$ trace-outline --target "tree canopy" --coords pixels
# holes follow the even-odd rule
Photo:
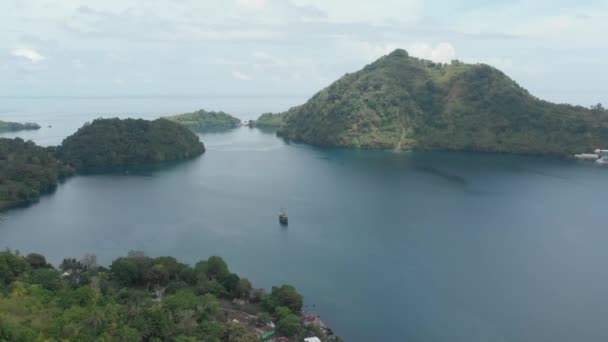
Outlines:
[[[26,142],[20,138],[10,139],[0,138],[0,210],[29,203],[36,200],[41,194],[52,191],[61,179],[72,174],[73,169],[57,159],[54,154],[52,149],[40,147],[30,141]]]
[[[205,151],[204,145],[200,142],[198,137],[186,128],[180,125],[165,119],[150,121],[139,119],[115,119],[98,119],[82,127],[74,134],[66,138],[58,149],[58,157],[66,163],[75,167],[77,171],[86,172],[108,169],[121,168],[135,165],[148,164],[192,158],[201,154]]]
[[[213,280],[218,282],[219,286],[229,289],[233,275],[220,257],[214,256],[200,262],[194,268],[171,257],[149,257],[140,252],[132,252],[113,261],[108,269],[98,266],[90,254],[81,260],[66,258],[61,264],[61,272],[48,264],[43,256],[35,253],[23,256],[8,250],[0,253],[0,341],[153,341],[259,341],[259,333],[254,329],[258,326],[266,326],[273,317],[277,324],[280,336],[303,336],[305,330],[301,318],[287,307],[278,307],[273,316],[263,310],[249,322],[237,322],[232,319],[233,315],[244,317],[246,313],[227,306],[235,298],[250,299],[228,291],[213,294],[200,284]],[[300,297],[292,287],[283,286],[272,291],[271,300],[292,305],[292,297]]]

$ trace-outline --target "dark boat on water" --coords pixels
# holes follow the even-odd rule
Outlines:
[[[279,222],[283,225],[287,225],[288,223],[288,217],[284,210],[282,208],[279,214]]]

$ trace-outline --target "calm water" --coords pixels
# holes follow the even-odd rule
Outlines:
[[[8,212],[0,225],[0,246],[46,254],[55,264],[65,257],[95,253],[104,263],[135,248],[151,255],[172,255],[191,263],[215,254],[224,256],[233,270],[264,287],[282,283],[295,284],[315,311],[348,341],[608,341],[608,229],[608,168],[540,158],[458,153],[401,153],[318,149],[302,145],[288,145],[271,134],[244,127],[227,133],[201,136],[209,151],[198,159],[176,165],[124,175],[74,177],[33,206]],[[44,145],[54,144],[105,108],[115,114],[123,105],[127,116],[156,117],[159,113],[195,109],[180,101],[136,102],[100,99],[81,103],[59,100],[41,109],[42,101],[9,101],[0,112],[0,118],[42,122],[46,128],[22,135]],[[290,224],[286,230],[278,225],[276,214],[281,205],[288,209]],[[128,111],[142,104],[142,112]]]

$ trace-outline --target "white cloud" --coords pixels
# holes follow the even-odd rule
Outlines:
[[[283,59],[269,54],[264,52],[258,51],[257,51],[253,53],[253,57],[265,63],[266,63],[279,66],[286,66],[288,63]]]
[[[84,68],[84,65],[81,60],[77,59],[73,59],[72,62],[73,66],[78,69],[80,69]]]
[[[232,76],[236,79],[246,81],[252,80],[252,77],[241,72],[236,70],[233,70],[232,72]]]
[[[11,54],[14,56],[27,59],[28,60],[33,63],[37,63],[45,59],[45,57],[36,51],[36,50],[28,48],[18,48],[11,51]]]
[[[456,55],[456,51],[452,44],[443,42],[438,44],[434,48],[431,44],[425,43],[418,43],[411,46],[408,50],[409,54],[415,57],[430,60],[436,62],[447,63],[454,59]]]
[[[251,9],[257,9],[261,8],[265,6],[267,2],[267,0],[237,0],[237,5],[242,8]]]

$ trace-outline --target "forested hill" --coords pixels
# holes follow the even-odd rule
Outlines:
[[[601,147],[608,148],[608,112],[599,105],[592,109],[543,101],[533,96],[499,70],[485,64],[466,64],[456,61],[449,64],[440,64],[411,57],[403,50],[397,50],[354,73],[348,74],[313,96],[309,101],[282,114],[285,121],[278,133],[288,138],[317,145],[405,150],[422,149],[462,150],[567,156]]]
[[[65,162],[73,166],[79,171],[88,171],[102,169],[121,168],[127,166],[153,163],[185,159],[197,156],[204,152],[205,148],[197,136],[185,127],[165,119],[150,121],[139,119],[116,119],[98,119],[82,127],[74,134],[66,138],[58,150],[58,157]]]
[[[11,122],[1,121],[0,119],[0,133],[3,132],[9,132],[25,130],[35,130],[40,129],[40,125],[39,125],[35,123],[21,123]]]
[[[165,117],[167,119],[183,125],[195,131],[208,131],[226,129],[230,129],[238,127],[241,121],[241,120],[224,112],[220,112],[206,111],[202,109],[191,113],[188,113]]]
[[[206,149],[195,134],[182,125],[163,119],[152,121],[137,119],[98,119],[89,124],[86,124],[74,134],[64,140],[61,146],[44,148],[36,145],[30,141],[26,142],[19,138],[13,139],[0,139],[0,211],[5,209],[30,203],[38,199],[40,195],[52,191],[61,179],[72,174],[76,171],[83,172],[113,171],[122,168],[191,158],[201,155]]]
[[[314,324],[304,325],[301,316],[303,299],[293,286],[285,285],[272,288],[271,292],[253,288],[249,281],[229,271],[228,266],[220,257],[214,256],[196,263],[194,267],[181,263],[172,257],[149,257],[140,252],[130,252],[128,256],[115,259],[108,268],[97,265],[95,255],[87,255],[81,260],[65,258],[58,269],[49,264],[44,256],[34,253],[24,256],[5,250],[0,255],[0,341],[160,341],[259,342],[261,336],[289,338],[289,341],[302,341],[304,337],[317,336],[324,342],[340,340],[334,336],[328,337],[324,329]]]
[[[12,207],[25,204],[37,199],[41,194],[54,190],[59,180],[73,173],[73,169],[55,158],[52,149],[37,146],[31,141],[26,142],[19,138],[13,139],[0,139],[0,211]]]

